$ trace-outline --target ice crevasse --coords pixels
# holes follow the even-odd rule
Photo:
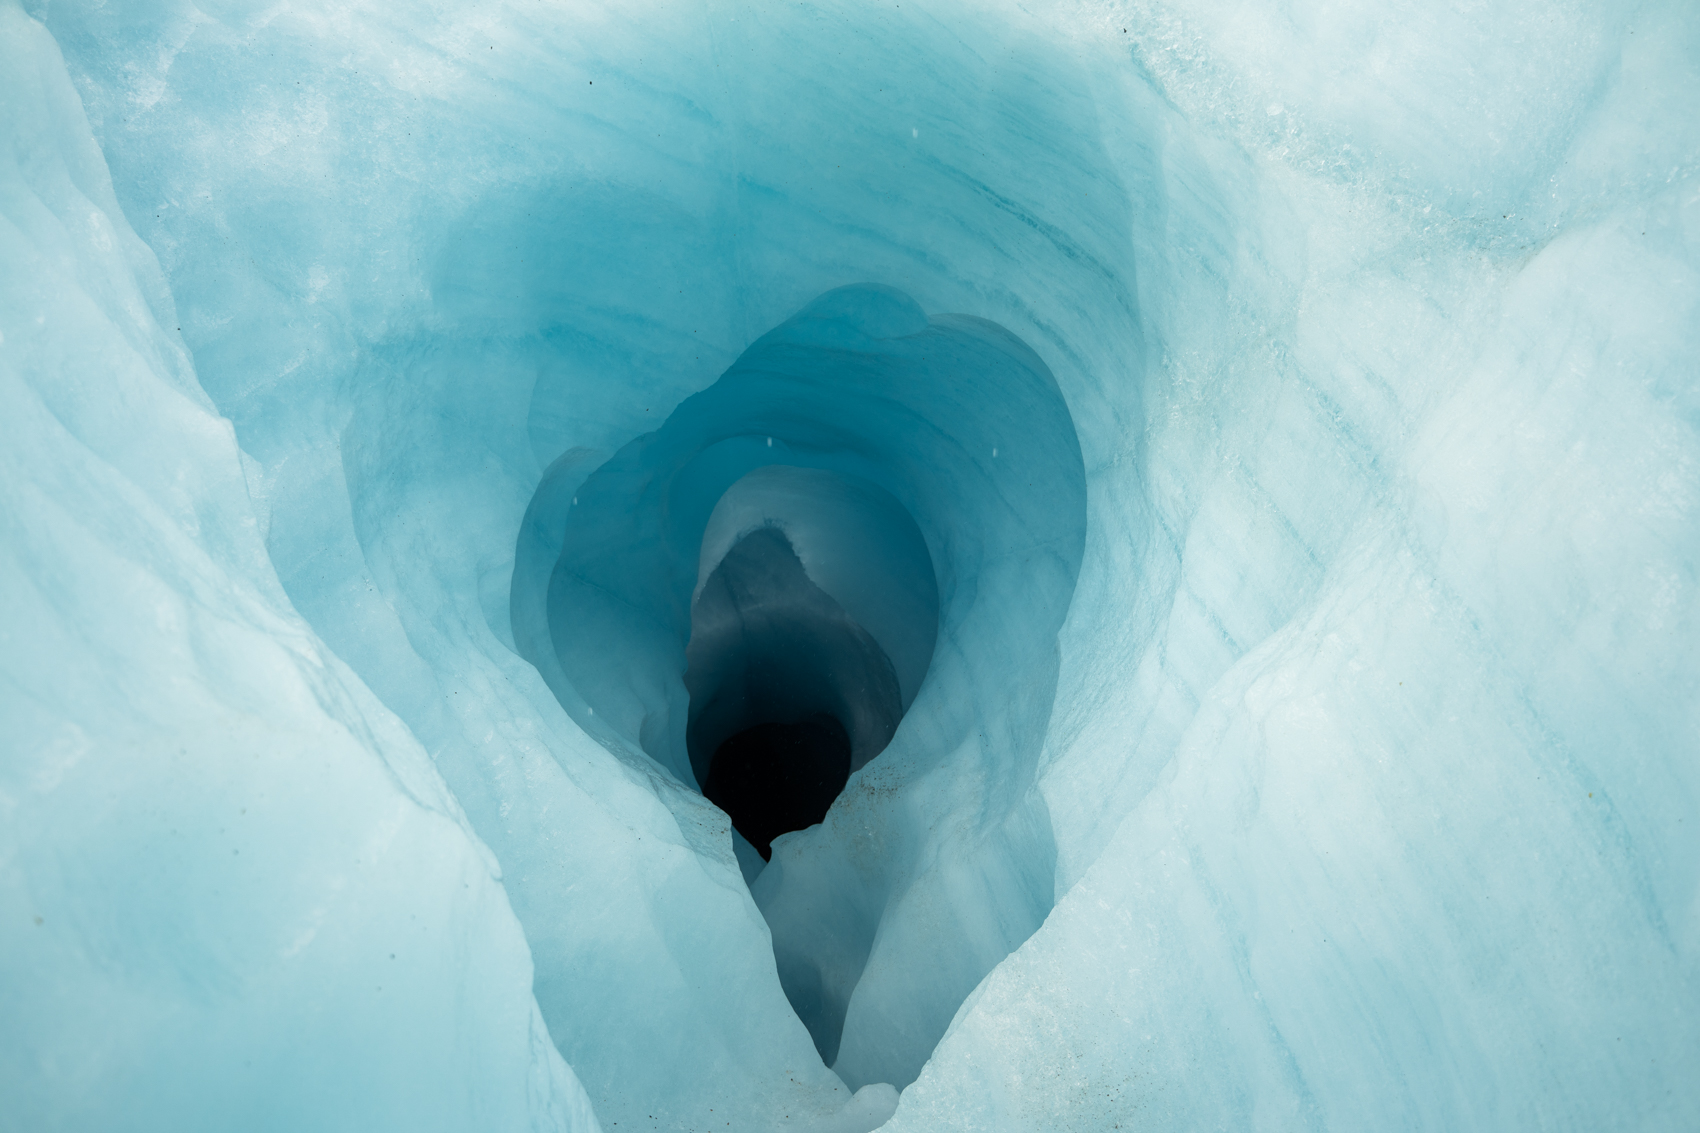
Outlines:
[[[1695,1129],[1700,1120],[1700,99],[1700,18],[1692,4],[1130,4],[106,3],[0,0],[0,1130],[487,1130]]]

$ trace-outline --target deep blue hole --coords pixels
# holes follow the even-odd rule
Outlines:
[[[714,752],[704,790],[705,796],[728,814],[734,826],[766,860],[771,858],[771,840],[781,834],[820,823],[849,778],[851,749],[849,735],[842,724],[830,714],[819,713],[791,723],[763,723],[739,732],[722,742]]]
[[[734,826],[767,861],[774,836],[820,823],[853,769],[877,755],[891,741],[904,709],[896,670],[877,640],[810,577],[793,544],[779,526],[763,523],[738,539],[706,578],[693,605],[684,683],[690,695],[687,745],[692,769],[706,796],[728,814]],[[861,579],[868,590],[890,592],[901,582],[877,575]],[[824,505],[807,517],[819,523],[831,515]]]

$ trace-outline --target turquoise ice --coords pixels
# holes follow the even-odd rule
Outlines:
[[[1700,22],[1691,4],[951,3],[751,5],[0,2],[0,1130],[700,1130],[1691,1129],[1700,1124]],[[700,791],[753,664],[778,704],[838,715],[851,745],[847,785],[821,823],[777,837],[767,862]]]

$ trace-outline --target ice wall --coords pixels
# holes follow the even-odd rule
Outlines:
[[[224,1105],[372,1108],[350,1125],[454,1123],[476,1084],[487,1128],[573,1111],[571,1077],[541,1039],[524,986],[604,1127],[870,1127],[890,1103],[876,1087],[845,1109],[846,1083],[908,1083],[889,1128],[1689,1128],[1697,1124],[1696,893],[1697,271],[1697,24],[1690,5],[1137,5],[768,7],[54,4],[29,5],[58,42],[93,131],[84,125],[41,31],[4,7],[16,169],[7,180],[4,338],[7,520],[5,824],[7,1058],[42,1125],[110,1126],[86,1081],[144,1084],[177,1127],[218,1124]],[[551,634],[534,583],[579,484],[821,294],[865,280],[994,324],[1034,351],[1066,403],[1084,464],[1084,543],[1030,760],[998,740],[933,783],[930,835],[851,918],[877,927],[848,998],[839,1077],[825,1066],[774,965],[793,868],[744,886],[723,817],[639,744],[589,734],[527,657]],[[253,845],[327,857],[247,884],[215,833],[263,782],[289,801]],[[355,999],[415,900],[435,910],[429,953],[393,1019]],[[326,898],[391,814],[409,815],[373,897]],[[92,212],[46,184],[27,143],[61,152]],[[323,915],[303,968],[271,942]],[[334,1085],[309,1096],[285,1084],[316,1073]],[[915,964],[948,948],[947,981]]]
[[[531,993],[532,965],[494,862],[417,741],[292,611],[268,560],[233,431],[198,388],[156,260],[128,227],[52,38],[11,5],[0,14],[0,502],[0,712],[5,735],[0,777],[0,1089],[6,1129],[598,1129],[586,1096],[552,1044]]]

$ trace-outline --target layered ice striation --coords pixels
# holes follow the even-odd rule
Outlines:
[[[1700,23],[1692,4],[1128,3],[729,6],[0,1],[0,1126],[28,1129],[696,1130],[1691,1129],[1700,1124],[1700,764]]]

